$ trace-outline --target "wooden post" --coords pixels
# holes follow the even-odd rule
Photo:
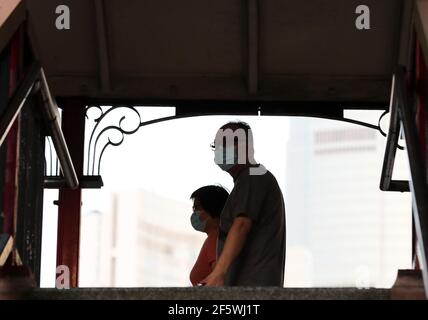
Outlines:
[[[58,230],[57,253],[57,266],[63,265],[68,267],[70,272],[70,287],[78,287],[79,253],[80,224],[81,206],[81,189],[72,190],[67,188],[63,188],[59,190],[58,213]],[[77,174],[79,178],[83,175],[85,115],[85,105],[82,99],[71,98],[59,100],[59,106],[63,109],[62,118],[62,129]]]

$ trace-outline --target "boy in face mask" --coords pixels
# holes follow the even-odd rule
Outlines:
[[[223,187],[211,185],[202,187],[193,192],[190,198],[193,200],[193,212],[191,216],[191,224],[195,230],[206,233],[207,237],[203,244],[198,257],[190,273],[190,280],[192,285],[196,286],[206,277],[211,273],[215,266],[217,253],[216,251],[218,234],[219,232],[219,217],[228,197],[228,193]]]

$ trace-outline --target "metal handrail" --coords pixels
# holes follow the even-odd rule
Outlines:
[[[428,270],[427,266],[428,248],[428,187],[425,174],[426,172],[419,141],[416,124],[407,93],[405,79],[405,69],[401,65],[394,74],[390,108],[391,119],[381,179],[381,189],[388,191],[391,181],[392,172],[400,125],[403,127],[403,132],[406,143],[406,147],[410,170],[410,178],[409,185],[412,197],[413,218],[417,237],[420,248],[420,260],[426,297],[428,298]]]
[[[380,189],[383,191],[392,191],[409,192],[410,190],[409,181],[403,180],[392,180],[393,170],[395,159],[396,151],[398,147],[398,142],[400,131],[400,122],[397,105],[397,97],[396,92],[397,92],[395,75],[392,80],[392,87],[391,94],[389,111],[390,115],[390,121],[386,144],[385,154],[382,169],[380,185]]]
[[[398,181],[392,181],[393,170],[398,142],[400,130],[400,120],[398,114],[397,104],[396,85],[396,80],[393,76],[392,82],[392,86],[389,111],[390,117],[389,126],[386,144],[385,154],[382,169],[380,185],[380,189],[383,191],[396,191],[392,188]],[[404,181],[407,183],[407,191],[409,191],[408,181]]]
[[[43,99],[43,108],[51,133],[52,140],[59,160],[61,165],[61,169],[67,184],[71,189],[75,189],[78,187],[79,183],[77,175],[62,131],[60,125],[60,118],[57,105],[51,95],[45,75],[43,70],[41,67],[40,71],[41,91]]]
[[[25,104],[28,97],[34,88],[37,81],[40,81],[40,89],[43,100],[43,113],[47,121],[52,138],[53,143],[61,165],[61,169],[68,187],[74,189],[78,187],[79,183],[77,176],[68,148],[60,126],[58,108],[54,100],[51,95],[44,72],[39,62],[34,62],[24,79],[10,100],[5,111],[1,116],[0,123],[0,146],[2,145],[19,113]]]

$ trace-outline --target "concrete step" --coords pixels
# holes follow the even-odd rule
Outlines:
[[[390,289],[368,289],[346,288],[299,288],[247,287],[222,287],[220,288],[93,288],[55,289],[35,289],[29,294],[28,298],[35,299],[49,299],[47,300],[69,299],[73,300],[78,299],[104,299],[119,300],[123,299],[130,300],[199,300],[203,299],[211,300],[386,300],[390,299]]]

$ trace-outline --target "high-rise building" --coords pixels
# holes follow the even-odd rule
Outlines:
[[[287,216],[287,257],[285,282],[286,286],[300,286],[387,287],[392,285],[395,278],[397,269],[410,267],[411,261],[411,202],[408,194],[382,192],[379,188],[381,169],[385,147],[385,138],[375,130],[352,124],[332,120],[305,118],[290,120],[290,133],[287,148],[287,172],[285,188]],[[397,174],[406,175],[405,164],[397,163],[395,170]]]
[[[191,204],[172,200],[144,190],[108,193],[98,193],[100,199],[92,199],[91,203],[97,210],[86,207],[82,217],[80,275],[80,285],[95,287],[140,287],[163,286],[191,286],[189,275],[203,242],[205,238],[203,234],[192,229],[190,222]]]

